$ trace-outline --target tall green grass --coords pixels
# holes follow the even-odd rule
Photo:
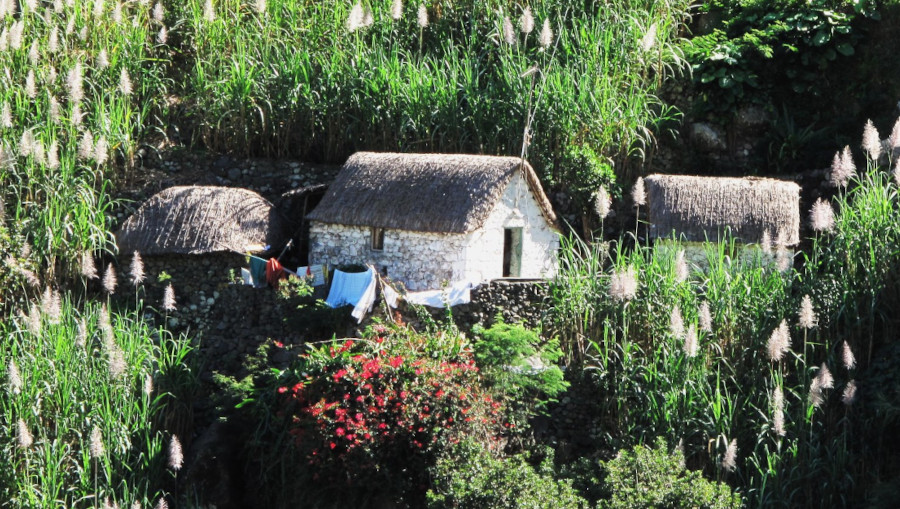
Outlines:
[[[3,424],[0,434],[0,496],[9,507],[98,507],[108,500],[126,508],[135,501],[149,508],[172,487],[172,474],[166,470],[168,440],[171,433],[184,431],[171,428],[180,415],[174,395],[190,383],[193,377],[185,361],[190,349],[186,339],[176,339],[149,326],[137,312],[109,312],[105,305],[93,303],[78,306],[71,300],[48,291],[42,304],[32,306],[30,312],[0,327],[5,340],[0,350],[0,362],[3,366],[0,418]]]

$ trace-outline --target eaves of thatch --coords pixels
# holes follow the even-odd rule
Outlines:
[[[201,254],[228,251],[243,253],[263,251],[267,245],[278,248],[283,242],[284,236],[282,219],[271,203],[253,191],[238,188],[203,186],[180,186],[166,189],[148,199],[122,226],[116,235],[119,251],[123,253],[139,252],[145,255],[180,254]]]
[[[516,172],[521,171],[547,222],[556,228],[556,217],[535,173],[528,163],[519,158],[494,156],[450,154],[412,154],[359,152],[349,158],[316,209],[308,216],[309,220],[352,226],[366,226],[413,231],[441,233],[464,233],[476,230],[482,226]]]
[[[759,243],[767,231],[773,242],[780,240],[786,247],[799,244],[800,213],[799,208],[800,187],[795,183],[771,179],[751,178],[704,177],[671,175],[652,175],[645,179],[652,236],[656,238],[670,238],[674,235],[678,238],[696,242],[721,240],[726,229],[730,230],[731,236],[744,243]]]

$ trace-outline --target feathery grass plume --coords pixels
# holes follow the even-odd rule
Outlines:
[[[88,27],[86,24],[78,33],[78,37],[80,41],[85,42],[86,42],[88,34]]]
[[[157,43],[161,45],[165,45],[167,42],[167,28],[164,26],[162,26],[157,34],[156,39]]]
[[[20,394],[23,385],[20,373],[18,368],[14,360],[10,360],[7,369],[7,373],[10,390],[16,395]]]
[[[95,459],[99,458],[105,454],[105,449],[103,441],[103,436],[101,431],[98,426],[94,426],[91,432],[89,442],[89,451],[91,459]]]
[[[25,1],[21,3],[26,7],[27,7],[27,11],[28,13],[32,13],[37,10],[38,5],[37,4],[37,0],[23,0]]]
[[[78,150],[77,155],[79,160],[87,160],[93,157],[94,153],[93,138],[92,134],[90,130],[86,130],[82,135],[78,146]]]
[[[595,194],[594,201],[594,210],[600,219],[604,220],[610,212],[611,204],[611,199],[609,194],[605,188],[601,185]]]
[[[363,8],[361,2],[358,2],[352,6],[346,22],[346,26],[349,32],[354,32],[363,26],[364,9]]]
[[[685,337],[683,348],[683,350],[686,356],[692,358],[698,354],[699,348],[697,333],[695,325],[691,324],[688,328]]]
[[[205,5],[204,3],[203,17],[206,22],[211,22],[215,21],[216,15],[212,0],[206,0]]]
[[[136,286],[140,284],[145,280],[144,265],[141,255],[138,251],[134,251],[133,254],[130,266],[130,274],[133,284]]]
[[[834,211],[831,204],[821,198],[818,198],[811,208],[810,217],[813,230],[819,232],[831,232],[834,227]]]
[[[72,125],[76,126],[76,127],[81,125],[83,120],[84,115],[81,109],[80,103],[75,103],[72,109],[71,117],[71,121]]]
[[[255,0],[254,5],[254,9],[257,14],[263,15],[266,13],[267,7],[267,1],[265,0]]]
[[[148,374],[145,377],[143,385],[143,393],[148,397],[152,396],[154,389],[153,379],[152,375]]]
[[[164,19],[164,9],[161,2],[157,2],[154,6],[151,13],[152,19],[158,23],[163,23]]]
[[[53,9],[55,13],[59,14],[63,12],[63,4],[62,0],[53,0]]]
[[[31,255],[32,251],[32,247],[30,243],[26,242],[21,246],[19,254],[21,258],[24,259],[29,259]]]
[[[29,69],[26,77],[24,89],[26,96],[31,99],[35,98],[37,93],[36,88],[35,79],[35,75],[33,70]]]
[[[101,69],[105,69],[109,67],[109,62],[107,50],[105,49],[101,49],[96,58],[96,62],[97,68]]]
[[[656,22],[653,22],[641,40],[641,48],[645,53],[651,50],[655,44],[657,36],[657,32],[658,28]]]
[[[169,509],[169,507],[165,499],[166,498],[161,497],[158,501],[157,506],[156,504],[155,509]]]
[[[672,310],[670,314],[670,332],[674,337],[679,338],[683,338],[685,334],[684,321],[679,306],[675,305]]]
[[[80,318],[77,322],[77,326],[76,339],[75,344],[80,348],[85,348],[87,341],[87,329],[86,324],[83,318]]]
[[[48,322],[52,324],[57,324],[60,322],[61,314],[61,303],[59,294],[49,286],[47,286],[42,296],[41,307],[43,314],[48,317]]]
[[[60,105],[58,101],[55,96],[51,95],[50,94],[48,102],[49,103],[48,112],[51,123],[58,125],[60,122]]]
[[[10,35],[9,44],[10,48],[16,50],[21,49],[23,42],[24,25],[24,21],[20,21],[13,23],[10,29]]]
[[[31,46],[28,54],[29,60],[32,66],[37,67],[39,62],[40,54],[39,45],[36,39]]]
[[[9,42],[10,36],[9,32],[7,28],[3,28],[0,32],[0,52],[6,52],[9,48]]]
[[[504,17],[502,24],[502,30],[503,40],[509,45],[515,45],[516,41],[515,35],[515,31],[512,23],[509,17]]]
[[[12,116],[11,109],[8,102],[4,101],[2,107],[0,110],[0,125],[4,128],[9,129],[13,127]]]
[[[531,33],[534,29],[534,18],[530,7],[525,7],[523,12],[519,19],[519,27],[522,33],[527,35]]]
[[[98,165],[102,165],[106,163],[108,159],[109,153],[109,148],[108,143],[105,136],[101,135],[94,147],[94,151],[93,155],[94,159]]]
[[[821,381],[818,377],[814,377],[810,385],[808,399],[809,403],[816,409],[824,403],[824,395],[823,390],[821,386]]]
[[[373,13],[370,8],[369,10],[368,8],[364,11],[363,22],[363,27],[369,27],[373,25],[374,23],[374,17]]]
[[[686,260],[686,254],[684,249],[680,249],[677,254],[674,265],[675,277],[677,282],[681,283],[687,280],[689,276],[689,271],[688,266]]]
[[[45,164],[45,150],[43,145],[40,140],[35,140],[32,147],[32,156],[36,164],[41,165]]]
[[[783,245],[779,245],[776,251],[776,265],[779,271],[783,273],[787,272],[791,268],[793,260],[793,257],[789,250]]]
[[[824,389],[830,389],[834,387],[834,380],[832,375],[827,365],[823,362],[816,377],[820,379],[820,386]]]
[[[888,139],[888,144],[891,151],[891,157],[893,158],[895,154],[896,149],[900,148],[900,118],[898,118],[893,126],[891,133]]]
[[[169,445],[168,466],[176,472],[182,468],[184,458],[181,444],[177,436],[173,434]]]
[[[32,154],[32,150],[34,146],[34,137],[31,129],[26,129],[23,133],[20,140],[19,149],[19,153],[21,157],[27,157]]]
[[[802,299],[798,314],[798,324],[805,329],[811,329],[817,327],[817,317],[814,310],[811,299],[809,295],[805,295]]]
[[[759,241],[759,247],[762,251],[764,253],[768,255],[772,254],[772,236],[769,232],[769,230],[764,230],[762,238]]]
[[[99,18],[103,15],[104,7],[104,0],[94,0],[93,9],[92,14],[94,18]]]
[[[67,90],[70,102],[79,103],[84,98],[82,68],[80,61],[77,61],[71,70],[70,69],[67,75]]]
[[[136,501],[132,503],[131,508],[132,509],[142,509],[142,506],[140,502]]]
[[[49,37],[48,46],[48,50],[50,53],[54,53],[58,52],[59,48],[59,31],[57,27],[53,26]]]
[[[636,295],[638,283],[634,267],[630,266],[623,270],[618,270],[613,273],[610,278],[610,294],[613,299],[620,301],[627,301],[633,299]]]
[[[700,330],[702,331],[712,333],[712,318],[710,309],[708,301],[704,300],[701,304],[699,310],[699,316]]]
[[[51,142],[47,150],[47,165],[49,169],[55,170],[59,168],[60,164],[58,153],[58,143],[54,138]]]
[[[94,262],[93,257],[88,251],[83,251],[81,258],[81,274],[88,279],[98,279],[99,275],[96,266]]]
[[[65,32],[66,35],[70,35],[74,32],[75,22],[75,17],[71,16],[68,20],[66,27]]]
[[[420,28],[423,29],[427,27],[429,23],[427,8],[425,7],[424,3],[421,3],[418,8],[417,13],[417,23]]]
[[[397,21],[401,19],[403,11],[403,5],[402,0],[393,0],[391,8],[391,15],[393,20]]]
[[[855,380],[850,380],[846,385],[843,391],[841,400],[844,405],[848,406],[852,405],[855,401],[857,396],[857,386]]]
[[[115,334],[110,320],[110,316],[107,308],[104,303],[101,307],[98,322],[98,327],[100,328],[102,335],[103,345],[105,349],[110,350],[115,346]]]
[[[872,162],[877,163],[882,151],[882,147],[879,134],[870,118],[864,126],[861,148],[862,147],[868,158]]]
[[[112,263],[109,263],[105,272],[104,275],[102,284],[105,292],[109,295],[114,294],[118,283],[115,269]]]
[[[33,443],[33,437],[28,429],[26,424],[23,419],[19,418],[17,422],[17,441],[19,448],[24,449],[28,449]]]
[[[646,205],[646,199],[647,199],[644,181],[643,177],[639,177],[636,181],[632,189],[632,197],[635,208]]]
[[[118,346],[113,343],[113,347],[109,350],[108,367],[110,378],[114,380],[120,380],[126,371],[127,365],[124,356],[124,352]]]
[[[127,69],[123,67],[120,72],[119,84],[118,89],[122,95],[126,96],[130,96],[133,91],[133,86]]]
[[[171,283],[165,288],[162,302],[162,306],[163,310],[167,312],[171,312],[175,310],[176,306],[174,290]]]
[[[37,337],[41,335],[42,329],[42,325],[41,314],[40,310],[37,305],[31,304],[29,311],[28,317],[28,322],[27,326],[29,331],[32,336]]]
[[[553,30],[551,29],[549,19],[545,19],[543,25],[542,29],[539,36],[539,44],[542,49],[545,50],[551,45],[554,37]]]
[[[788,326],[786,320],[782,320],[778,327],[772,333],[767,343],[767,351],[770,361],[776,362],[781,361],[785,354],[790,350],[791,342]]]
[[[114,7],[112,19],[115,24],[120,24],[123,18],[122,15],[122,4],[119,2],[117,2]]]
[[[773,395],[773,427],[777,435],[781,436],[785,436],[786,432],[784,414],[784,397],[782,388],[780,386],[776,386]]]
[[[842,363],[846,370],[853,370],[856,366],[856,361],[855,356],[851,348],[848,343],[844,339],[842,347]]]
[[[894,166],[892,173],[893,179],[895,184],[899,186],[900,186],[900,159],[898,159],[898,160]]]
[[[737,454],[738,450],[737,443],[736,439],[732,439],[729,443],[724,454],[721,465],[724,470],[731,472],[735,470],[737,465]]]

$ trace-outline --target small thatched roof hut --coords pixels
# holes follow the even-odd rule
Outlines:
[[[230,251],[240,253],[264,251],[267,245],[277,248],[285,241],[281,217],[271,203],[253,191],[237,188],[205,186],[180,186],[166,189],[147,200],[122,226],[116,236],[120,252],[129,254],[134,251],[147,255],[178,254],[201,254]]]
[[[354,226],[366,226],[411,231],[441,233],[466,233],[481,228],[513,177],[520,168],[531,192],[538,203],[542,214],[550,224],[556,225],[556,217],[535,173],[528,163],[514,157],[454,154],[411,154],[359,152],[349,158],[317,208],[307,218],[313,221]]]
[[[671,238],[673,234],[688,241],[701,242],[707,240],[716,241],[721,239],[726,229],[730,229],[731,236],[744,243],[759,243],[767,231],[772,241],[780,240],[788,247],[799,243],[800,212],[799,208],[800,188],[796,183],[770,179],[681,176],[677,175],[652,175],[645,179],[651,227],[651,236],[655,238]]]

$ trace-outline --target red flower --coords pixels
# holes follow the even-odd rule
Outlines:
[[[392,368],[397,368],[403,364],[403,358],[400,356],[395,356],[390,360],[390,364]]]
[[[281,394],[285,393],[288,389],[287,387],[279,387],[277,390],[278,393]]]
[[[344,436],[345,432],[345,429],[340,427],[335,430],[335,434],[340,437],[340,436]]]

